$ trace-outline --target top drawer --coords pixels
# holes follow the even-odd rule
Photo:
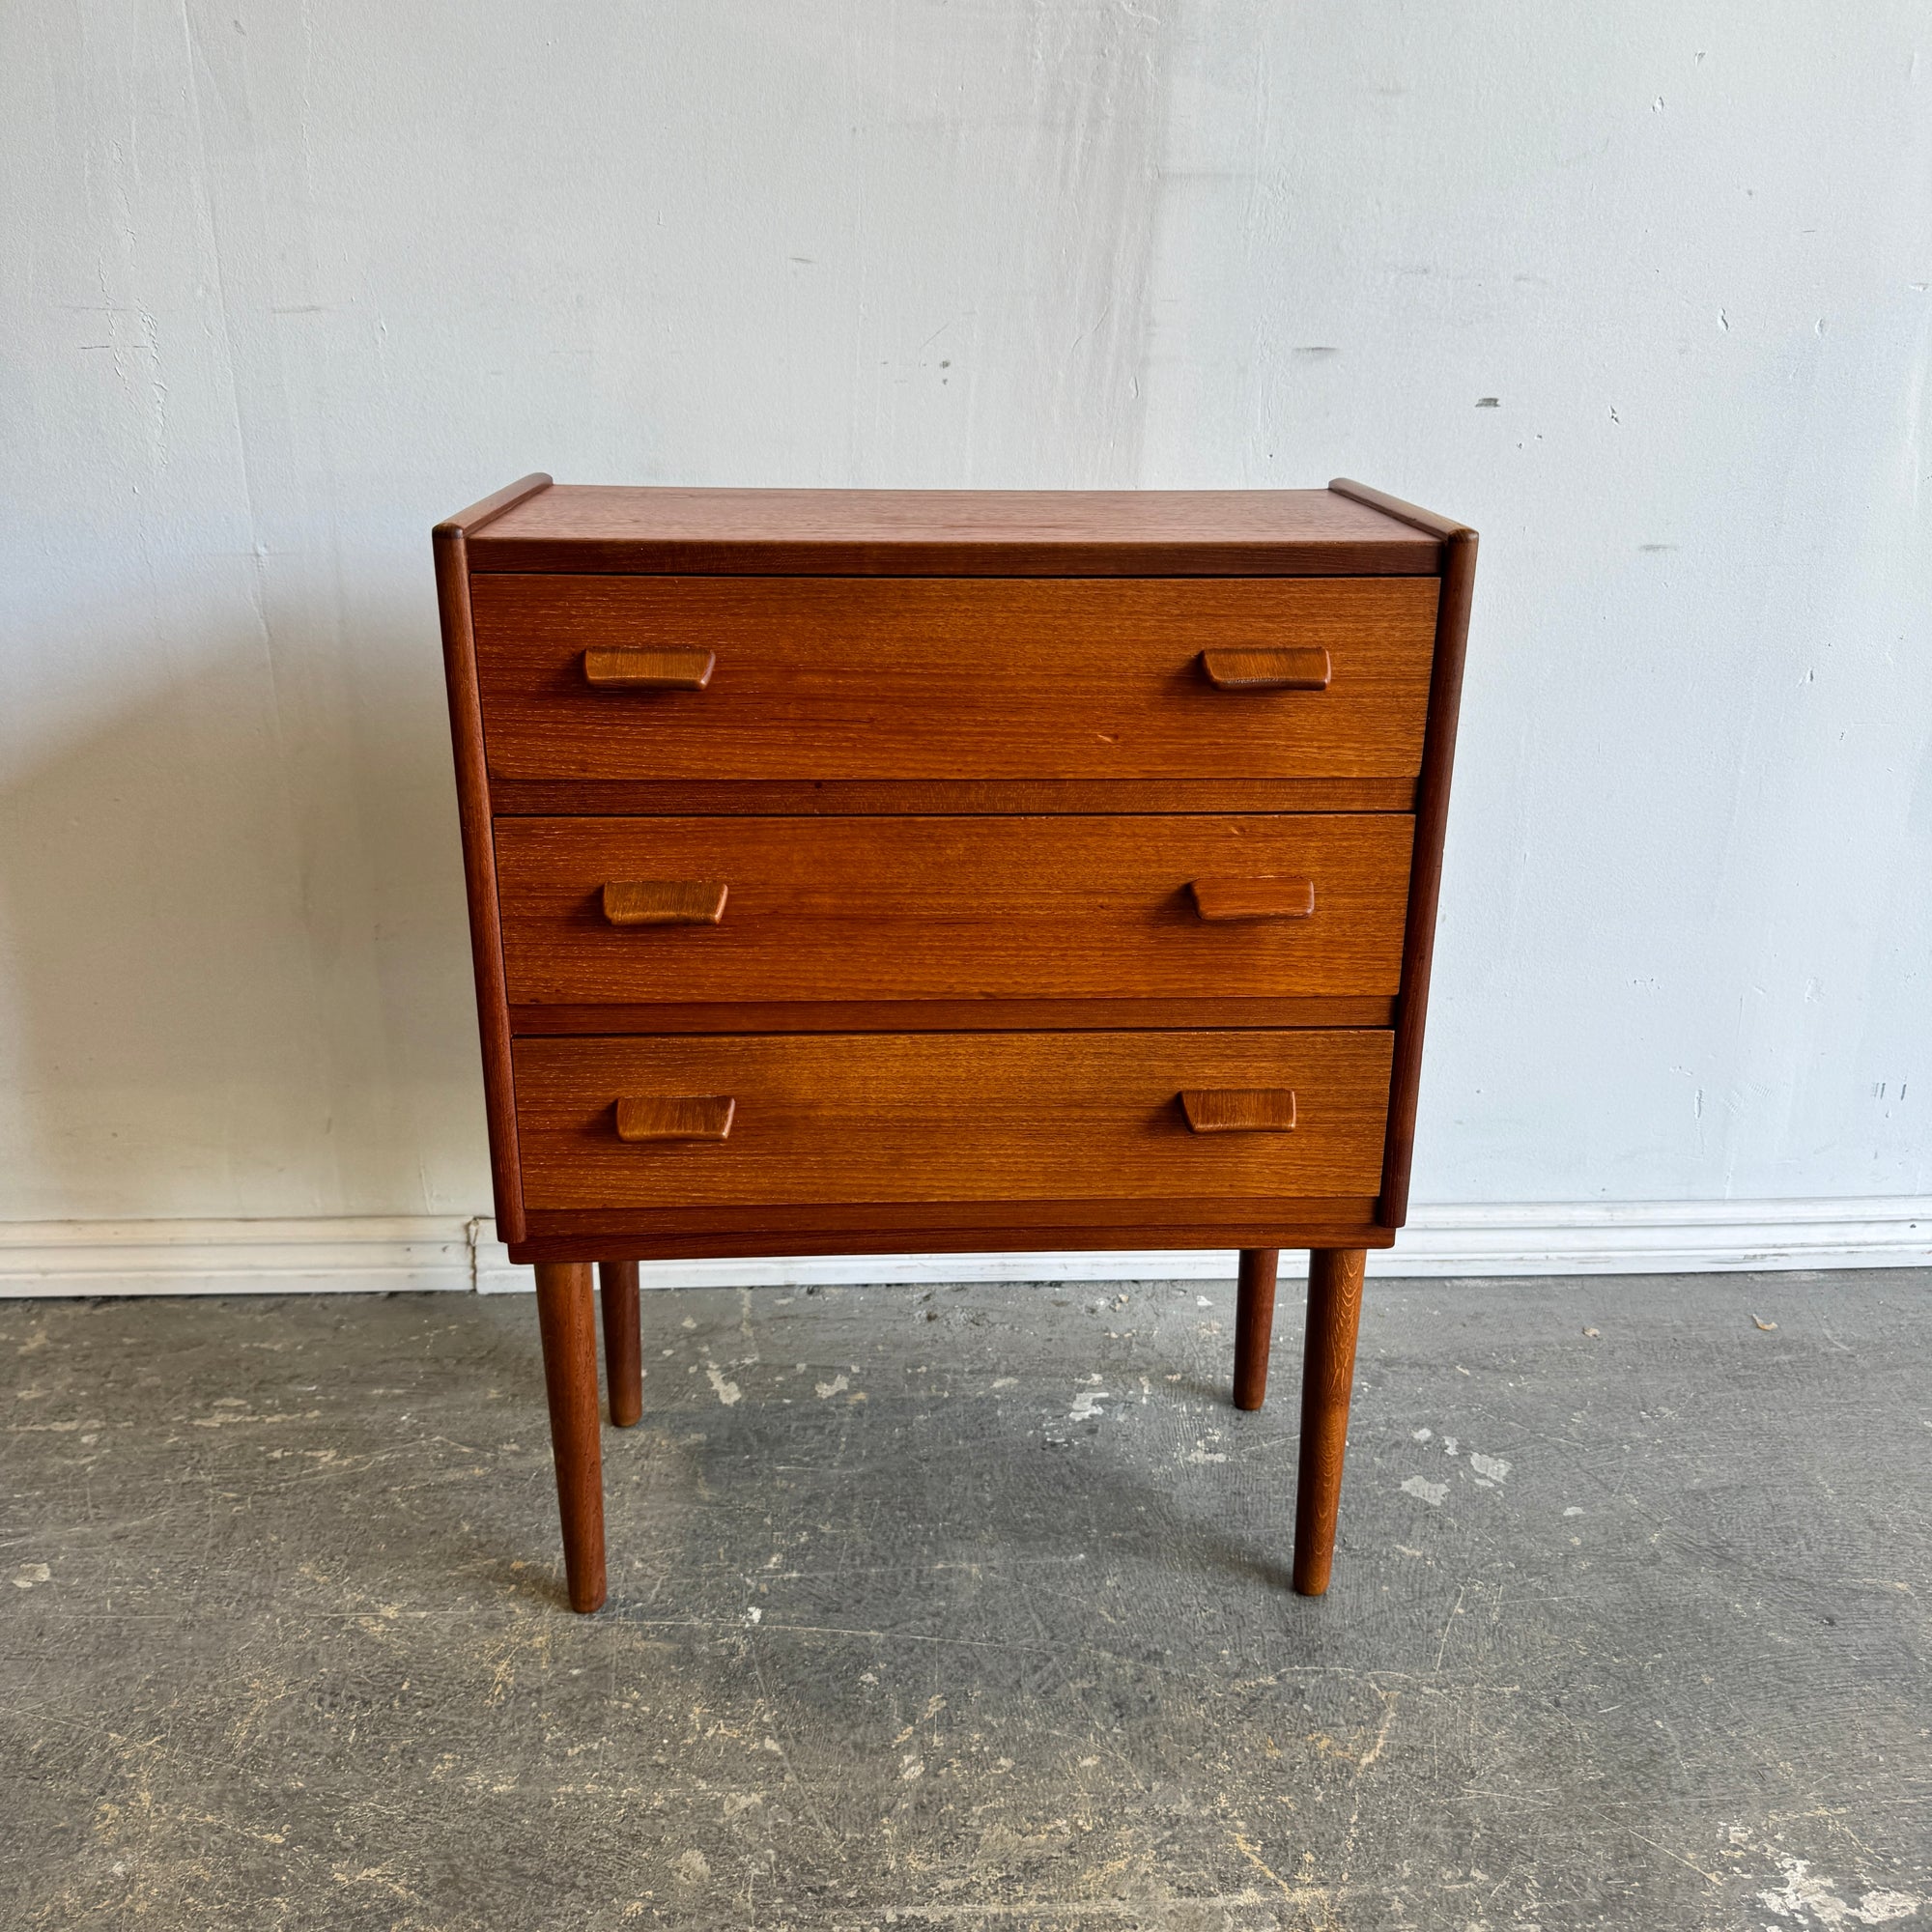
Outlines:
[[[1419,771],[1439,584],[1435,578],[1024,580],[622,577],[485,573],[470,582],[489,770],[502,780],[762,780],[1405,778]],[[592,684],[584,653],[627,649],[680,652],[688,665],[714,658],[704,689],[656,689]],[[1244,680],[1290,675],[1301,688]]]

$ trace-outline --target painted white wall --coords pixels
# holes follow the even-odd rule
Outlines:
[[[533,467],[567,480],[807,485],[1275,486],[1353,473],[1472,521],[1485,532],[1418,1155],[1417,1198],[1441,1204],[1932,1193],[1927,957],[1932,949],[1932,555],[1925,504],[1932,260],[1932,17],[1920,0],[1634,0],[1596,11],[1488,0],[44,0],[0,14],[0,326],[5,327],[0,824],[0,1218],[465,1214],[488,1207],[483,1130],[427,537],[432,521]]]

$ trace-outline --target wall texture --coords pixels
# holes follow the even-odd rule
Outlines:
[[[1416,1179],[1425,1203],[1690,1200],[1932,1194],[1927,958],[1932,949],[1932,547],[1927,522],[1932,17],[1917,0],[1636,0],[1595,12],[1479,0],[985,0],[473,1],[48,0],[0,15],[6,569],[0,573],[0,1219],[467,1214],[488,1208],[483,1134],[427,538],[433,520],[533,467],[565,480],[810,485],[1283,486],[1353,473],[1476,523],[1485,537]]]

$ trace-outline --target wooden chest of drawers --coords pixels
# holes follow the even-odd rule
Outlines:
[[[603,1602],[604,1565],[591,1264],[599,1263],[613,1420],[639,1413],[637,1261],[648,1257],[1173,1246],[1242,1249],[1235,1399],[1261,1406],[1279,1247],[1313,1251],[1294,1582],[1318,1594],[1327,1581],[1364,1256],[1404,1221],[1441,845],[1476,539],[1466,528],[1347,481],[1324,492],[981,494],[559,488],[531,476],[435,531],[480,1019],[497,1215],[513,1259],[535,1264],[572,1604]]]

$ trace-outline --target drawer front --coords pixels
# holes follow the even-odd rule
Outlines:
[[[500,818],[495,826],[509,1000],[528,1004],[851,1000],[1388,996],[1398,992],[1413,820],[1396,815],[1195,815],[799,818]]]
[[[1041,580],[655,578],[485,573],[472,579],[471,593],[489,770],[506,781],[1402,778],[1419,771],[1438,591],[1435,578]],[[585,653],[632,652],[615,673],[661,678],[660,687],[594,683]],[[1327,682],[1320,690],[1255,683],[1273,674]]]
[[[525,1202],[530,1210],[667,1208],[793,1204],[1254,1201],[1259,1207],[1294,1197],[1372,1197],[1379,1185],[1393,1036],[1378,1030],[1077,1034],[768,1036],[518,1040],[513,1054]],[[620,1102],[628,1132],[713,1132],[728,1114],[724,1139],[620,1139]]]

